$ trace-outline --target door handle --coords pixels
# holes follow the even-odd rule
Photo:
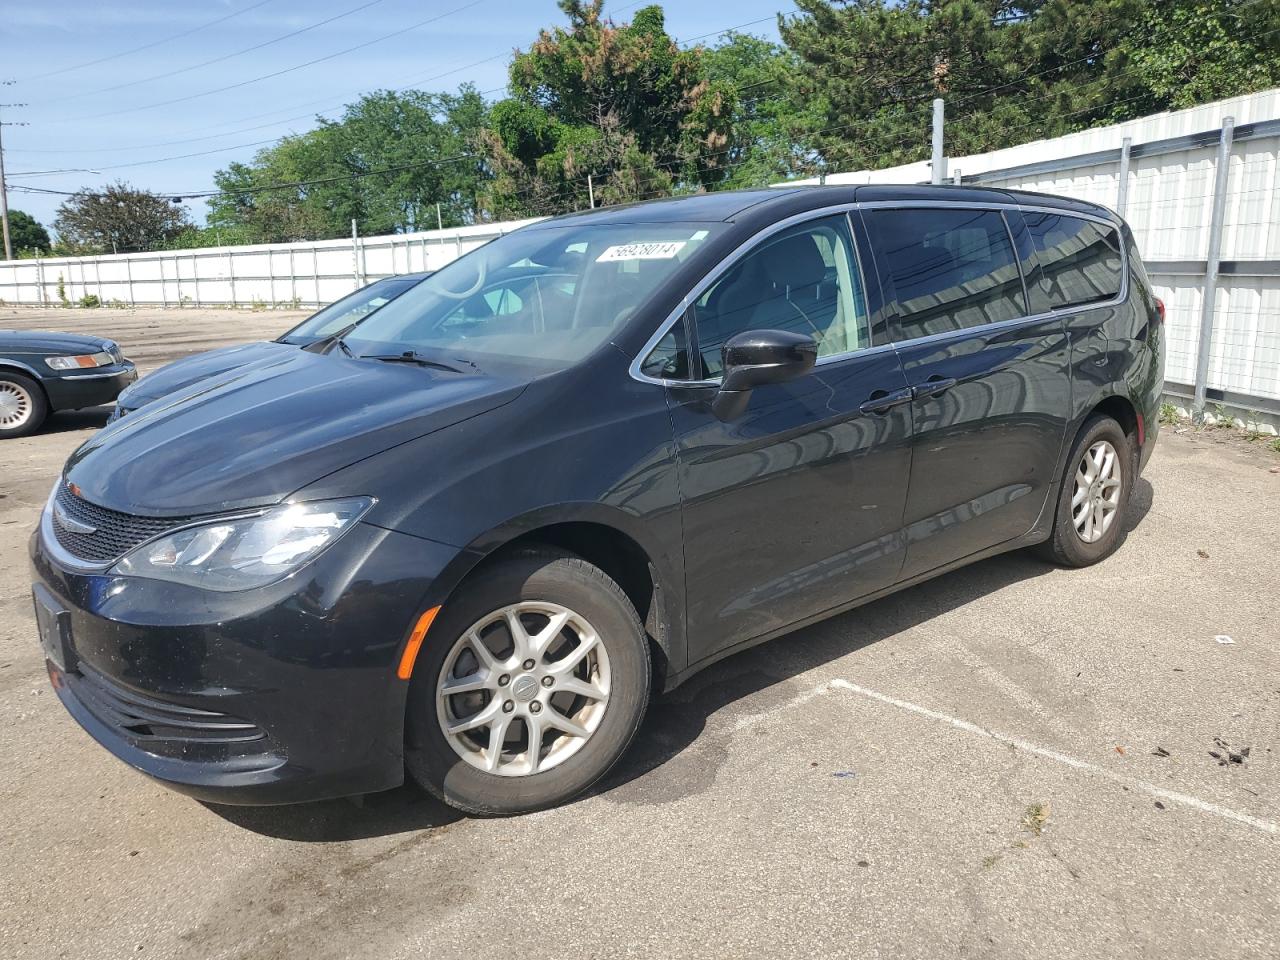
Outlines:
[[[878,415],[886,413],[893,407],[910,402],[913,398],[912,388],[903,388],[895,391],[875,390],[859,408],[860,412],[867,415]]]
[[[913,397],[919,400],[936,396],[955,386],[958,381],[954,378],[945,378],[934,375],[922,383],[915,385],[912,389]]]

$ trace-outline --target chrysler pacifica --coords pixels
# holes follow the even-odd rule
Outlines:
[[[1033,545],[1066,567],[1097,563],[1119,546],[1132,488],[1154,445],[1163,370],[1163,316],[1125,222],[1096,204],[989,189],[858,186],[721,193],[592,211],[528,225],[456,261],[350,330],[179,389],[97,433],[68,459],[30,543],[37,618],[51,682],[71,715],[117,757],[173,787],[213,802],[272,803],[372,792],[412,779],[464,811],[511,814],[567,801],[604,775],[634,737],[651,697],[722,657],[988,555]]]

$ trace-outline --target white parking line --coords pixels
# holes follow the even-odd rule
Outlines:
[[[1280,833],[1280,825],[1273,821],[1249,815],[1185,794],[1169,790],[1139,779],[1127,777],[1091,763],[1021,739],[987,729],[971,722],[955,717],[863,687],[843,679],[833,679],[829,686],[847,691],[944,723],[961,730],[1046,758],[1111,781],[1159,799],[1179,804],[1243,824],[1265,833],[1273,835]]]

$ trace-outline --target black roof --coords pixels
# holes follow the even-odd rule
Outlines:
[[[703,221],[712,222],[729,220],[751,206],[770,201],[793,191],[787,189],[765,188],[767,189],[723,191],[658,199],[612,206],[562,215],[530,226],[534,228],[545,225],[565,226],[580,220],[589,220],[593,223],[657,223],[679,221]]]
[[[1101,205],[1073,199],[1034,192],[959,185],[811,185],[717,192],[674,197],[620,205],[568,214],[546,220],[531,226],[565,226],[581,221],[596,223],[655,223],[679,221],[736,221],[749,214],[749,219],[781,217],[828,205],[856,202],[929,201],[982,203],[1013,202],[1055,207],[1114,218],[1115,214]]]

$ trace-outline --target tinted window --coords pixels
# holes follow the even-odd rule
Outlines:
[[[1120,292],[1122,264],[1117,231],[1094,222],[1057,214],[1024,212],[1023,216],[1032,239],[1041,268],[1041,281],[1035,294],[1037,311],[1114,299]]]
[[[718,278],[693,305],[704,378],[717,378],[721,373],[721,349],[726,340],[739,333],[759,329],[780,329],[808,335],[817,342],[819,358],[847,353],[869,345],[866,304],[846,217],[834,216],[799,225],[768,238]]]
[[[292,343],[310,343],[337,332],[375,311],[421,281],[415,278],[387,278],[370,284],[337,301],[313,315],[280,338],[281,342]]]
[[[1021,278],[1009,233],[999,211],[952,209],[922,209],[914,210],[876,210],[869,217],[882,271],[891,277],[898,304],[899,338],[909,339],[1013,319],[1026,313]]]
[[[682,316],[662,338],[641,364],[641,372],[650,377],[661,379],[686,380],[696,378],[690,368],[687,334],[684,318]]]

